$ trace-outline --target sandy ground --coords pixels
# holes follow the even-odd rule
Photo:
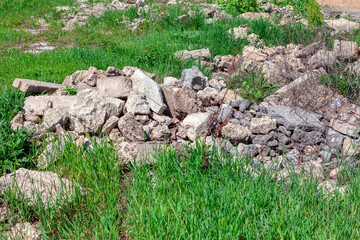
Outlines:
[[[327,7],[335,8],[352,9],[356,9],[360,10],[360,0],[317,0],[322,6]]]

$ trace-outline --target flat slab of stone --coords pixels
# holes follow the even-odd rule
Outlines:
[[[12,86],[19,89],[21,91],[27,93],[44,93],[42,92],[48,93],[52,93],[61,88],[63,88],[63,85],[54,83],[45,82],[27,79],[16,78],[13,83]]]
[[[35,115],[42,116],[44,112],[44,111],[48,106],[49,102],[51,102],[53,108],[63,108],[70,109],[72,105],[76,102],[77,98],[77,96],[52,96],[44,95],[42,96],[30,96],[25,99],[23,109],[26,111],[32,111]]]
[[[26,240],[40,240],[41,238],[41,231],[34,225],[36,224],[33,225],[27,222],[23,223],[18,223],[13,227],[12,227],[10,231],[4,232],[4,235],[5,239],[9,239]],[[1,237],[1,233],[0,235]]]
[[[72,183],[68,180],[59,178],[58,174],[51,172],[42,172],[20,168],[13,173],[5,175],[0,178],[0,192],[3,192],[9,190],[15,194],[19,198],[24,198],[29,200],[28,205],[34,206],[43,203],[45,207],[59,203],[58,201],[67,201],[64,199],[72,198],[75,194]]]
[[[352,137],[358,137],[359,129],[360,131],[359,126],[357,126],[351,125],[345,122],[339,121],[341,120],[332,119],[330,122],[330,127],[336,131],[349,136]]]
[[[326,23],[332,28],[337,30],[338,31],[349,31],[354,30],[359,28],[360,24],[356,22],[350,21],[343,18],[338,18],[340,19],[330,20],[325,20]]]
[[[267,116],[263,116],[265,117],[257,118],[252,118],[251,121],[250,131],[254,134],[266,134],[270,132],[272,130],[276,129],[276,119],[272,119]]]
[[[97,86],[101,95],[107,97],[111,97],[115,98],[126,99],[129,95],[132,88],[132,83],[130,78],[125,76],[115,76],[117,77],[113,77],[98,79],[97,82]]]
[[[285,126],[289,130],[293,130],[297,127],[305,128],[305,130],[314,130],[322,132],[326,131],[324,127],[321,122],[315,114],[305,111],[299,108],[292,108],[285,106],[269,106],[268,109],[269,116],[276,119],[278,123]]]

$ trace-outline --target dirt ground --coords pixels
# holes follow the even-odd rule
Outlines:
[[[317,0],[322,6],[327,7],[335,8],[352,9],[356,9],[360,10],[360,0]]]

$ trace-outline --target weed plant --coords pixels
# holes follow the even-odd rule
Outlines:
[[[27,140],[31,137],[31,133],[24,129],[13,130],[10,123],[11,119],[21,110],[25,96],[25,94],[21,92],[16,89],[9,87],[0,88],[0,177],[4,173],[13,171],[15,169],[20,166],[26,167],[30,167],[32,164],[31,158],[30,156],[35,153],[31,143]]]

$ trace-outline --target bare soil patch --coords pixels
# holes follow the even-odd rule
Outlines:
[[[360,11],[360,1],[358,0],[317,0],[318,2],[319,3],[323,5],[321,6],[335,8],[354,9],[359,9]]]

